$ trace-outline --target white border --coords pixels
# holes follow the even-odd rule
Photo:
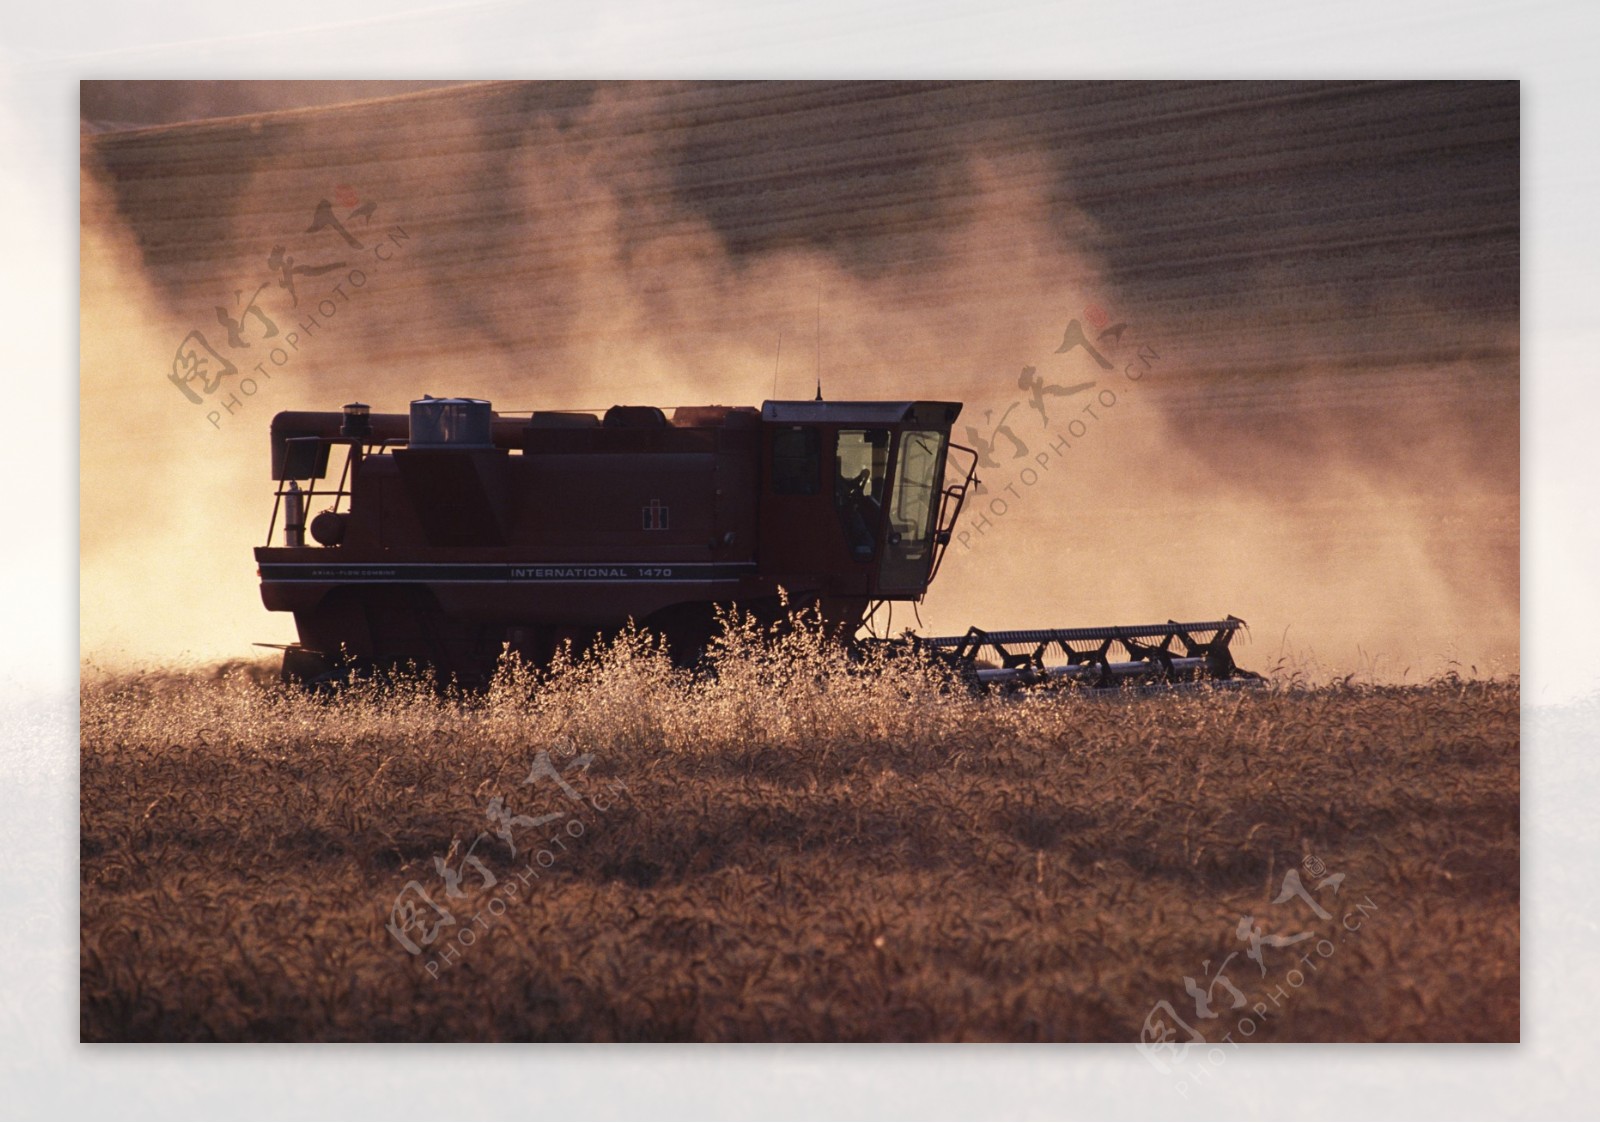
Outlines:
[[[1590,266],[1597,253],[1596,63],[1600,8],[1573,2],[1531,7],[1362,2],[1344,5],[1111,3],[674,4],[451,4],[387,11],[382,3],[214,5],[189,1],[154,15],[110,2],[31,5],[0,45],[1,130],[9,411],[3,428],[10,506],[3,704],[6,813],[0,817],[0,890],[11,934],[0,992],[0,1111],[21,1117],[888,1117],[1568,1117],[1592,1113],[1600,1095],[1588,1037],[1597,910],[1592,750],[1600,705],[1550,707],[1541,673],[1556,662],[1594,656],[1563,644],[1562,635],[1596,626],[1593,427],[1600,417],[1591,359],[1596,332]],[[788,77],[1498,77],[1524,81],[1525,698],[1531,706],[1524,759],[1524,1045],[1499,1047],[1258,1047],[1233,1060],[1205,1098],[1178,1099],[1131,1047],[695,1048],[267,1048],[87,1047],[76,1044],[76,339],[77,79],[171,77]]]

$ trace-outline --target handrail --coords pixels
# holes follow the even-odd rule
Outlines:
[[[968,490],[977,480],[976,471],[979,461],[979,454],[973,449],[951,442],[946,446],[950,452],[964,452],[973,458],[961,484],[948,484],[942,492],[938,519],[939,527],[934,537],[935,553],[927,581],[928,586],[932,584],[939,570]],[[945,512],[953,500],[954,505],[950,508],[948,522],[945,518]]]
[[[391,447],[405,446],[409,442],[403,438],[386,438],[377,442],[368,442],[359,438],[334,437],[297,438],[314,439],[330,445],[347,445],[348,450],[337,487],[318,491],[316,477],[306,477],[309,486],[301,491],[305,515],[309,519],[313,498],[334,499],[333,511],[338,512],[343,501],[351,497],[353,489],[353,466],[357,459],[376,454],[381,454]],[[299,484],[299,478],[287,478],[276,481],[275,500],[265,544],[271,547],[284,497],[289,483]]]

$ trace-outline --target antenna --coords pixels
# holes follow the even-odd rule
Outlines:
[[[823,401],[820,377],[820,308],[822,296],[822,287],[819,282],[817,297],[816,314],[816,392],[815,401]]]
[[[773,398],[776,399],[778,391],[779,367],[781,360],[781,353],[782,331],[778,333],[777,352],[775,357],[773,390]]]

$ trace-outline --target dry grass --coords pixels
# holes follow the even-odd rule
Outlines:
[[[82,688],[82,1034],[85,1039],[1077,1040],[1134,1041],[1159,1000],[1216,1041],[1261,1001],[1254,1040],[1515,1040],[1519,1033],[1518,685],[1449,679],[1411,688],[1353,686],[1146,698],[969,698],[909,662],[847,670],[804,629],[770,653],[736,633],[715,680],[690,681],[636,636],[541,681],[507,670],[486,699],[455,703],[406,684],[318,701],[263,684],[246,665],[222,673],[89,677]],[[414,880],[456,920],[414,957],[386,929],[396,900]],[[1304,883],[1333,919],[1322,921],[1299,899],[1274,906],[1286,873],[1311,855],[1345,877],[1338,892]],[[1248,1000],[1240,1011],[1220,983],[1211,993],[1220,1018],[1198,1019],[1184,987],[1237,951],[1224,972]],[[1265,976],[1236,932],[1247,914],[1264,934],[1316,934],[1290,947],[1265,946]],[[495,797],[515,814],[561,818],[515,831],[516,857],[485,814]],[[582,806],[547,778],[523,785],[541,749],[552,753]],[[448,857],[464,897],[451,897],[432,859]]]

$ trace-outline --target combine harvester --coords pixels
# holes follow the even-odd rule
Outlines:
[[[948,402],[771,401],[755,408],[615,406],[605,411],[500,415],[481,399],[423,398],[405,414],[377,414],[358,402],[338,412],[284,412],[271,422],[271,460],[277,494],[267,545],[256,549],[264,605],[294,614],[300,642],[283,648],[285,682],[334,683],[353,670],[423,663],[467,686],[486,683],[505,647],[542,667],[565,641],[579,647],[635,622],[663,636],[675,661],[692,665],[715,634],[717,609],[736,605],[768,625],[793,610],[815,608],[832,633],[849,640],[884,602],[920,602],[934,578],[976,470],[977,454],[948,438],[962,405]],[[1094,686],[1258,679],[1235,666],[1228,646],[1244,622],[1231,616],[1221,620],[1129,627],[982,632],[910,642],[953,665],[974,685],[1014,687],[1063,680]],[[336,483],[329,484],[335,449],[343,452]]]

